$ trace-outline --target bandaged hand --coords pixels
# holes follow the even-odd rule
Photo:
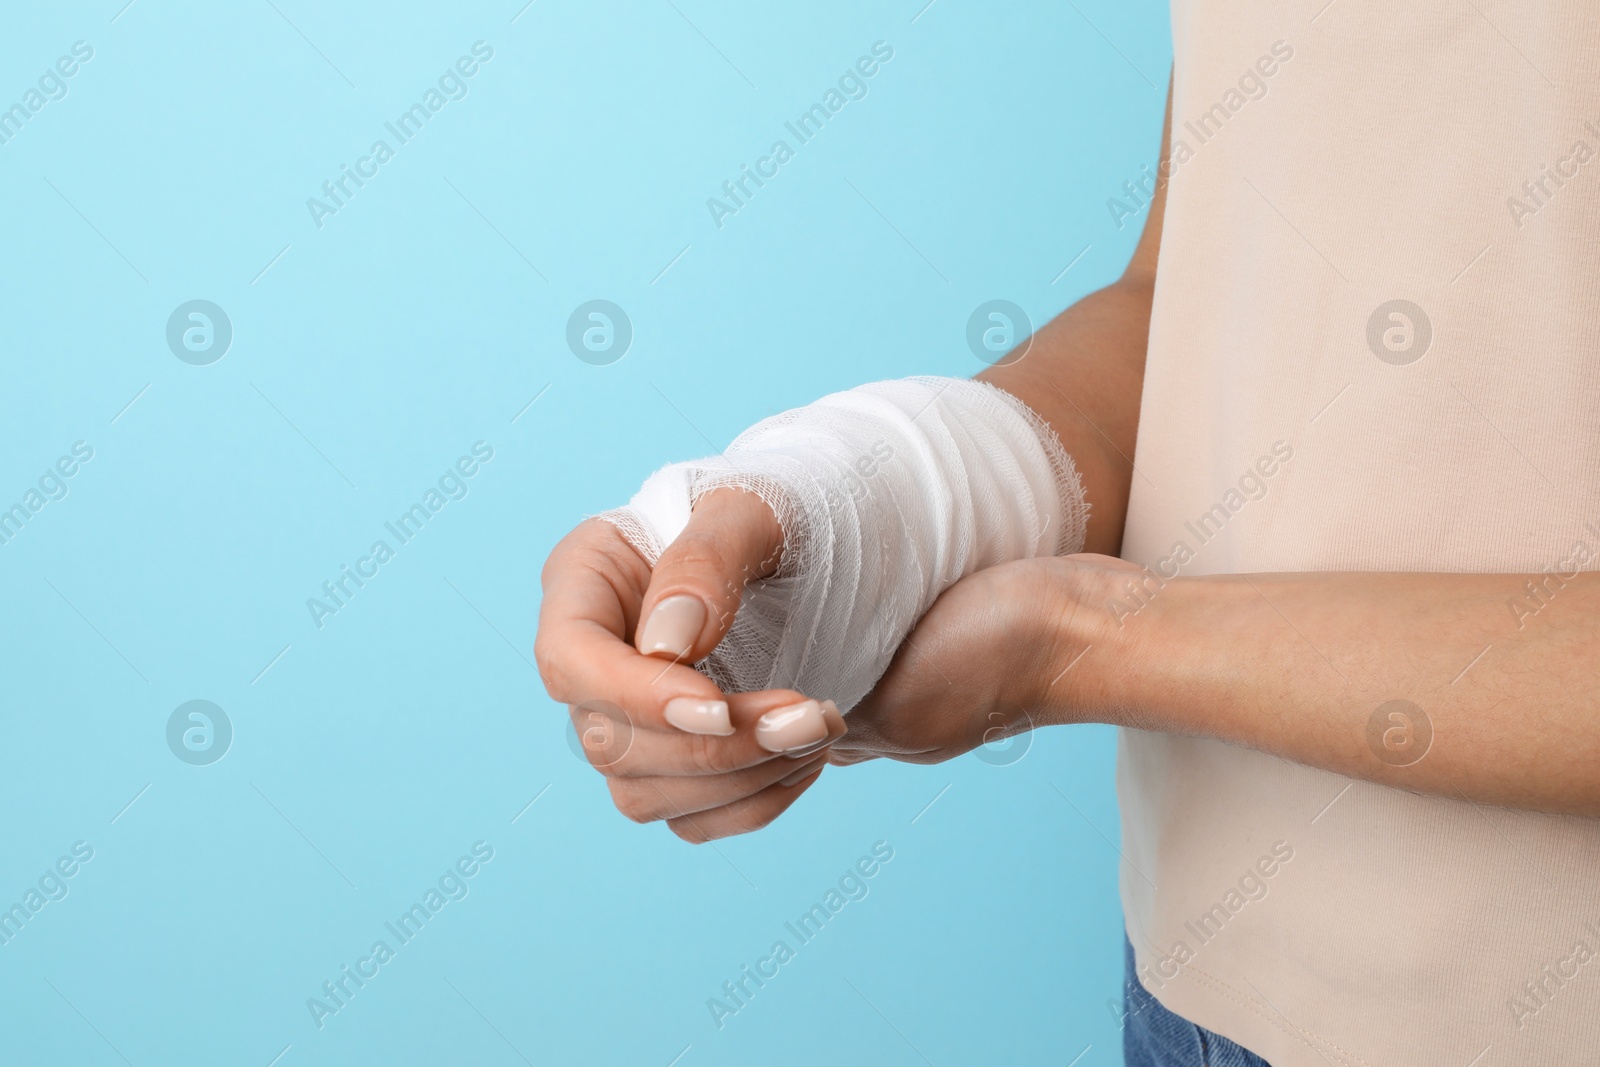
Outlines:
[[[654,561],[688,524],[695,499],[716,488],[739,488],[767,502],[781,530],[782,558],[774,573],[747,587],[728,633],[699,666],[727,693],[784,687],[831,699],[846,713],[870,692],[910,630],[940,594],[966,575],[1003,562],[1076,552],[1083,544],[1087,510],[1074,466],[1049,427],[1018,399],[992,385],[972,380],[923,377],[867,384],[765,420],[740,435],[721,456],[669,466],[653,474],[626,508],[606,514],[647,561]]]
[[[831,744],[846,732],[840,714],[867,696],[920,616],[961,577],[1007,561],[1073,551],[1082,544],[1086,512],[1074,467],[1047,427],[1015,398],[989,385],[963,380],[922,378],[871,384],[766,420],[740,436],[721,457],[666,467],[651,477],[627,507],[583,524],[558,546],[547,565],[536,656],[550,694],[570,705],[580,738],[603,740],[589,758],[606,774],[616,806],[637,820],[661,819],[692,842],[758,828],[782,812],[816,779]]]

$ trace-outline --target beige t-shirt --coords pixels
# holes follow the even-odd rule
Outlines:
[[[1447,0],[1381,5],[1365,0],[1174,0],[1173,180],[1169,187],[1124,556],[1186,574],[1329,570],[1529,573],[1600,569],[1600,5],[1593,0]],[[1284,1067],[1339,1065],[1477,1067],[1600,1064],[1600,820],[1510,811],[1360,782],[1222,743],[1124,729],[1118,761],[1125,850],[1121,894],[1143,984],[1169,1008]],[[1537,623],[1507,603],[1506,626]],[[1449,701],[1444,677],[1429,699]]]

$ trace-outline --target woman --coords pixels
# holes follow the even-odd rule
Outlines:
[[[768,673],[773,687],[725,692],[712,678],[749,677],[750,652],[731,667],[711,654],[740,619],[741,594],[788,580],[784,490],[756,479],[690,477],[671,542],[651,546],[652,503],[578,526],[548,561],[537,653],[545,684],[597,738],[629,737],[600,760],[619,809],[697,842],[763,827],[816,783],[824,767],[880,757],[935,763],[1022,728],[1089,721],[1123,725],[1118,774],[1124,824],[1122,893],[1130,944],[1129,1063],[1589,1064],[1600,1045],[1600,918],[1594,890],[1600,875],[1600,585],[1589,570],[1600,547],[1600,384],[1594,362],[1600,304],[1600,13],[1571,1],[1497,20],[1474,5],[1423,4],[1377,14],[1350,2],[1294,10],[1257,0],[1230,7],[1174,5],[1175,69],[1164,150],[1142,238],[1123,278],[1071,307],[981,378],[1049,424],[1029,462],[1059,446],[1072,458],[1056,517],[1091,506],[1080,542],[1026,546],[934,585],[900,630],[862,624],[900,650],[845,720],[831,694],[787,687],[818,664]],[[768,603],[751,648],[784,650],[784,618]],[[843,534],[887,527],[870,486]],[[978,490],[1010,467],[976,465]],[[807,559],[828,526],[807,524]],[[826,596],[804,622],[828,621]]]

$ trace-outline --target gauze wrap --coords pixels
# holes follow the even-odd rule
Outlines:
[[[993,386],[967,379],[918,377],[867,384],[766,419],[737,436],[722,456],[669,465],[652,474],[626,507],[603,514],[652,565],[686,527],[694,501],[714,488],[737,487],[756,493],[771,507],[785,534],[781,563],[775,575],[748,584],[731,630],[699,667],[726,693],[786,687],[849,710],[871,690],[914,625],[944,590],[967,574],[1003,562],[1080,550],[1088,511],[1074,464],[1050,428],[1020,400]]]

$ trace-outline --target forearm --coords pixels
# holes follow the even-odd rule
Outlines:
[[[1050,424],[1078,469],[1090,510],[1085,551],[1115,554],[1119,549],[1130,488],[1151,303],[1152,283],[1134,276],[1086,296],[1038,331],[1023,360],[985,372],[978,377],[1016,396]]]
[[[1065,648],[1094,644],[1074,670],[1083,672],[1075,683],[1102,720],[1144,729],[1214,738],[1340,773],[1406,789],[1519,808],[1600,816],[1600,573],[1563,579],[1538,575],[1531,596],[1528,575],[1313,573],[1179,578],[1160,584],[1146,576],[1131,597],[1121,574],[1103,583],[1103,600],[1080,604]]]

